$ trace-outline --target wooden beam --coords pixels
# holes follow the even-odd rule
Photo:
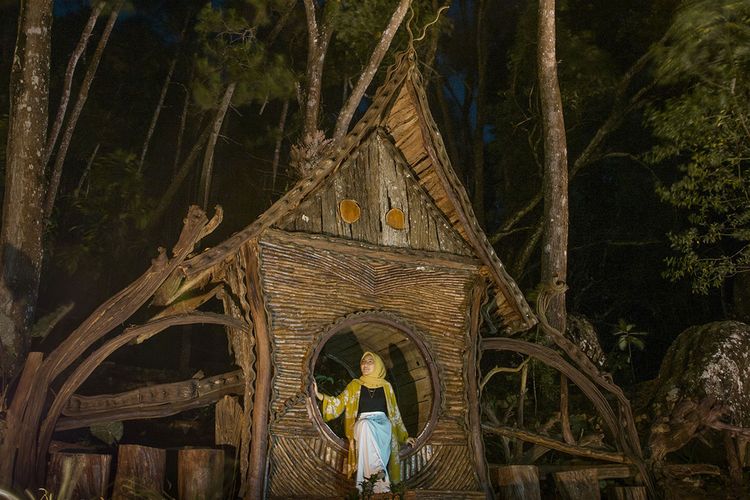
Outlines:
[[[269,442],[268,436],[270,401],[272,385],[272,378],[271,339],[262,292],[260,273],[260,251],[257,240],[253,240],[250,244],[247,254],[247,290],[252,320],[254,325],[256,364],[256,382],[253,406],[249,467],[249,486],[245,492],[244,499],[253,500],[263,498],[266,485],[267,473],[267,461]]]
[[[108,394],[93,396],[72,395],[62,413],[65,417],[59,419],[55,427],[56,431],[87,427],[96,423],[166,417],[184,411],[209,405],[226,395],[238,395],[244,392],[244,377],[241,369],[215,376],[144,387],[116,394]]]
[[[384,247],[363,242],[333,237],[325,235],[296,232],[290,232],[274,229],[267,229],[264,233],[263,241],[277,244],[281,243],[301,245],[323,250],[335,251],[379,259],[387,259],[394,262],[416,265],[423,265],[471,271],[475,271],[481,266],[481,262],[475,258],[440,252],[432,252],[394,247]]]
[[[479,366],[479,329],[482,321],[481,314],[482,303],[487,291],[487,283],[483,279],[474,284],[471,301],[469,341],[467,343],[465,367],[465,381],[467,390],[469,427],[469,444],[473,454],[473,461],[478,480],[485,493],[487,499],[494,499],[494,492],[489,477],[485,455],[484,444],[481,428],[481,420],[479,394],[479,379],[480,375]]]
[[[575,445],[570,445],[545,436],[522,430],[501,426],[494,426],[483,424],[482,430],[487,433],[520,440],[544,446],[548,448],[572,455],[610,462],[621,463],[629,463],[631,460],[622,453],[591,449]]]

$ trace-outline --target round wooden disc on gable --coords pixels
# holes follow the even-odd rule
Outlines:
[[[398,208],[391,208],[386,214],[386,223],[391,227],[398,230],[403,230],[406,226],[406,222],[404,211]]]
[[[360,360],[364,352],[375,352],[382,358],[386,366],[386,378],[393,387],[401,414],[409,435],[423,442],[427,437],[437,414],[437,374],[426,347],[413,332],[389,319],[372,316],[351,322],[346,322],[325,335],[316,349],[312,361],[320,392],[336,395],[353,379],[360,376]],[[327,437],[344,446],[343,417],[326,424],[318,411],[315,419]]]
[[[349,199],[345,199],[340,201],[339,206],[339,212],[342,219],[346,222],[350,224],[355,222],[360,219],[361,214],[361,210],[359,204],[354,200]]]

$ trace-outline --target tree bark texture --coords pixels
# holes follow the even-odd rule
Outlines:
[[[332,27],[322,18],[319,29],[314,0],[304,0],[308,30],[307,85],[305,100],[305,109],[303,131],[303,144],[309,145],[313,142],[318,128],[318,119],[321,100],[322,78],[325,58],[332,33]]]
[[[121,500],[148,495],[161,496],[164,482],[166,465],[166,450],[138,445],[119,445],[118,453],[117,470],[112,498],[116,500]]]
[[[62,175],[62,170],[77,122],[86,103],[91,85],[95,76],[102,56],[123,3],[119,0],[110,14],[80,87],[76,102],[67,123],[53,167],[45,201],[44,212],[45,219],[48,223],[51,216]]]
[[[46,484],[47,489],[62,498],[102,498],[106,495],[109,483],[112,456],[103,454],[77,453],[51,453]]]
[[[223,491],[224,451],[215,449],[183,449],[178,451],[178,498],[185,499],[220,500],[224,498]]]
[[[44,154],[48,117],[49,74],[52,15],[52,0],[29,0],[21,4],[17,37],[11,72],[10,95],[11,104],[7,145],[2,227],[0,235],[0,371],[11,376],[17,371],[29,345],[29,339],[26,333],[32,321],[37,300],[42,260],[44,177]]]
[[[544,207],[544,233],[542,245],[542,283],[565,282],[567,272],[568,220],[568,191],[567,148],[562,105],[557,73],[555,34],[555,0],[540,0],[539,7],[538,51],[537,58],[543,129],[544,129],[544,174],[543,185]],[[565,331],[565,294],[559,294],[553,299],[547,312],[549,323],[560,331]]]

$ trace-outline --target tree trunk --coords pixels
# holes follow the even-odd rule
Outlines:
[[[289,104],[289,100],[284,100],[280,117],[278,128],[278,136],[276,140],[272,165],[272,178],[271,195],[275,191],[275,187],[281,154],[281,149],[285,130]]]
[[[473,143],[472,147],[473,151],[474,183],[473,195],[475,216],[483,227],[485,222],[485,204],[484,200],[485,178],[484,174],[485,154],[484,128],[485,124],[486,86],[487,46],[485,28],[487,0],[480,0],[477,6],[476,37],[477,72],[476,109],[476,121],[474,129]]]
[[[112,10],[105,26],[98,44],[82,82],[77,99],[65,129],[55,161],[52,172],[45,202],[44,213],[45,219],[48,223],[51,216],[60,182],[63,167],[76,125],[88,97],[89,90],[97,71],[99,63],[123,3],[119,0]]]
[[[160,95],[145,138],[138,165],[138,171],[141,173],[150,144],[154,132],[172,79],[173,74],[181,52],[182,44],[183,39],[188,26],[190,17],[188,16],[185,20],[180,36],[180,40],[173,58],[171,62],[161,90]]]
[[[47,489],[57,498],[102,498],[106,496],[109,483],[111,459],[111,455],[82,453],[51,453],[46,484]]]
[[[318,129],[318,119],[321,100],[323,68],[328,47],[332,34],[332,29],[325,18],[321,20],[319,29],[314,0],[303,0],[306,14],[308,37],[307,74],[305,101],[305,108],[302,143],[308,146],[314,142]]]
[[[224,454],[223,450],[209,449],[183,449],[178,451],[178,499],[190,499],[219,500],[224,498],[223,489]]]
[[[119,445],[117,470],[112,498],[116,500],[138,497],[154,498],[161,497],[165,475],[166,461],[166,450],[137,445]]]
[[[557,75],[555,40],[555,0],[540,0],[539,8],[538,53],[538,74],[541,103],[542,121],[544,132],[544,174],[543,185],[544,207],[541,280],[545,283],[565,282],[567,271],[568,210],[568,183],[566,139],[561,98]],[[565,332],[565,298],[563,293],[553,298],[547,311],[547,318],[550,324],[561,332]]]
[[[531,465],[509,465],[499,467],[496,471],[496,475],[493,482],[496,482],[499,500],[537,500],[541,499],[538,471],[538,467]]]
[[[50,160],[60,131],[63,123],[70,97],[76,66],[87,46],[90,38],[99,16],[105,4],[104,2],[99,2],[93,7],[88,20],[81,34],[79,41],[69,59],[67,65],[63,87],[57,113],[48,138],[45,150],[44,165],[48,165]]]
[[[582,469],[555,473],[554,478],[559,498],[563,500],[598,500],[601,498],[596,469]]]
[[[377,45],[373,51],[366,67],[361,74],[359,79],[347,101],[344,105],[338,117],[333,136],[334,141],[338,142],[346,135],[350,123],[357,108],[369,85],[374,77],[381,62],[388,50],[394,37],[406,14],[411,4],[411,0],[401,0],[393,14],[387,26],[383,32]]]
[[[48,117],[49,74],[52,18],[52,0],[28,0],[21,3],[16,44],[11,73],[9,126],[7,145],[2,227],[0,237],[0,372],[11,376],[16,373],[28,349],[30,339],[26,333],[33,319],[37,300],[43,251],[42,247],[44,182],[44,154]]]
[[[207,209],[210,192],[210,187],[212,179],[213,161],[214,151],[218,136],[237,84],[233,82],[228,85],[216,114],[206,148],[201,175],[200,183],[202,206],[205,211]]]

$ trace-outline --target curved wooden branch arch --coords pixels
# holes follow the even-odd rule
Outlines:
[[[249,328],[249,325],[233,317],[212,313],[194,313],[160,318],[145,324],[131,327],[107,342],[86,358],[67,379],[57,394],[40,428],[39,439],[37,445],[37,464],[42,464],[56,424],[63,408],[75,391],[108,356],[135,339],[144,340],[153,336],[172,326],[203,323],[221,325],[242,330]]]
[[[576,367],[567,362],[560,354],[550,348],[529,342],[510,338],[490,338],[482,340],[482,350],[509,351],[525,354],[539,360],[563,374],[578,387],[592,403],[603,419],[619,448],[630,461],[639,469],[649,489],[653,493],[653,486],[640,453],[640,445],[638,441],[632,443],[625,437],[621,431],[618,417],[602,392],[598,389],[597,384]]]

